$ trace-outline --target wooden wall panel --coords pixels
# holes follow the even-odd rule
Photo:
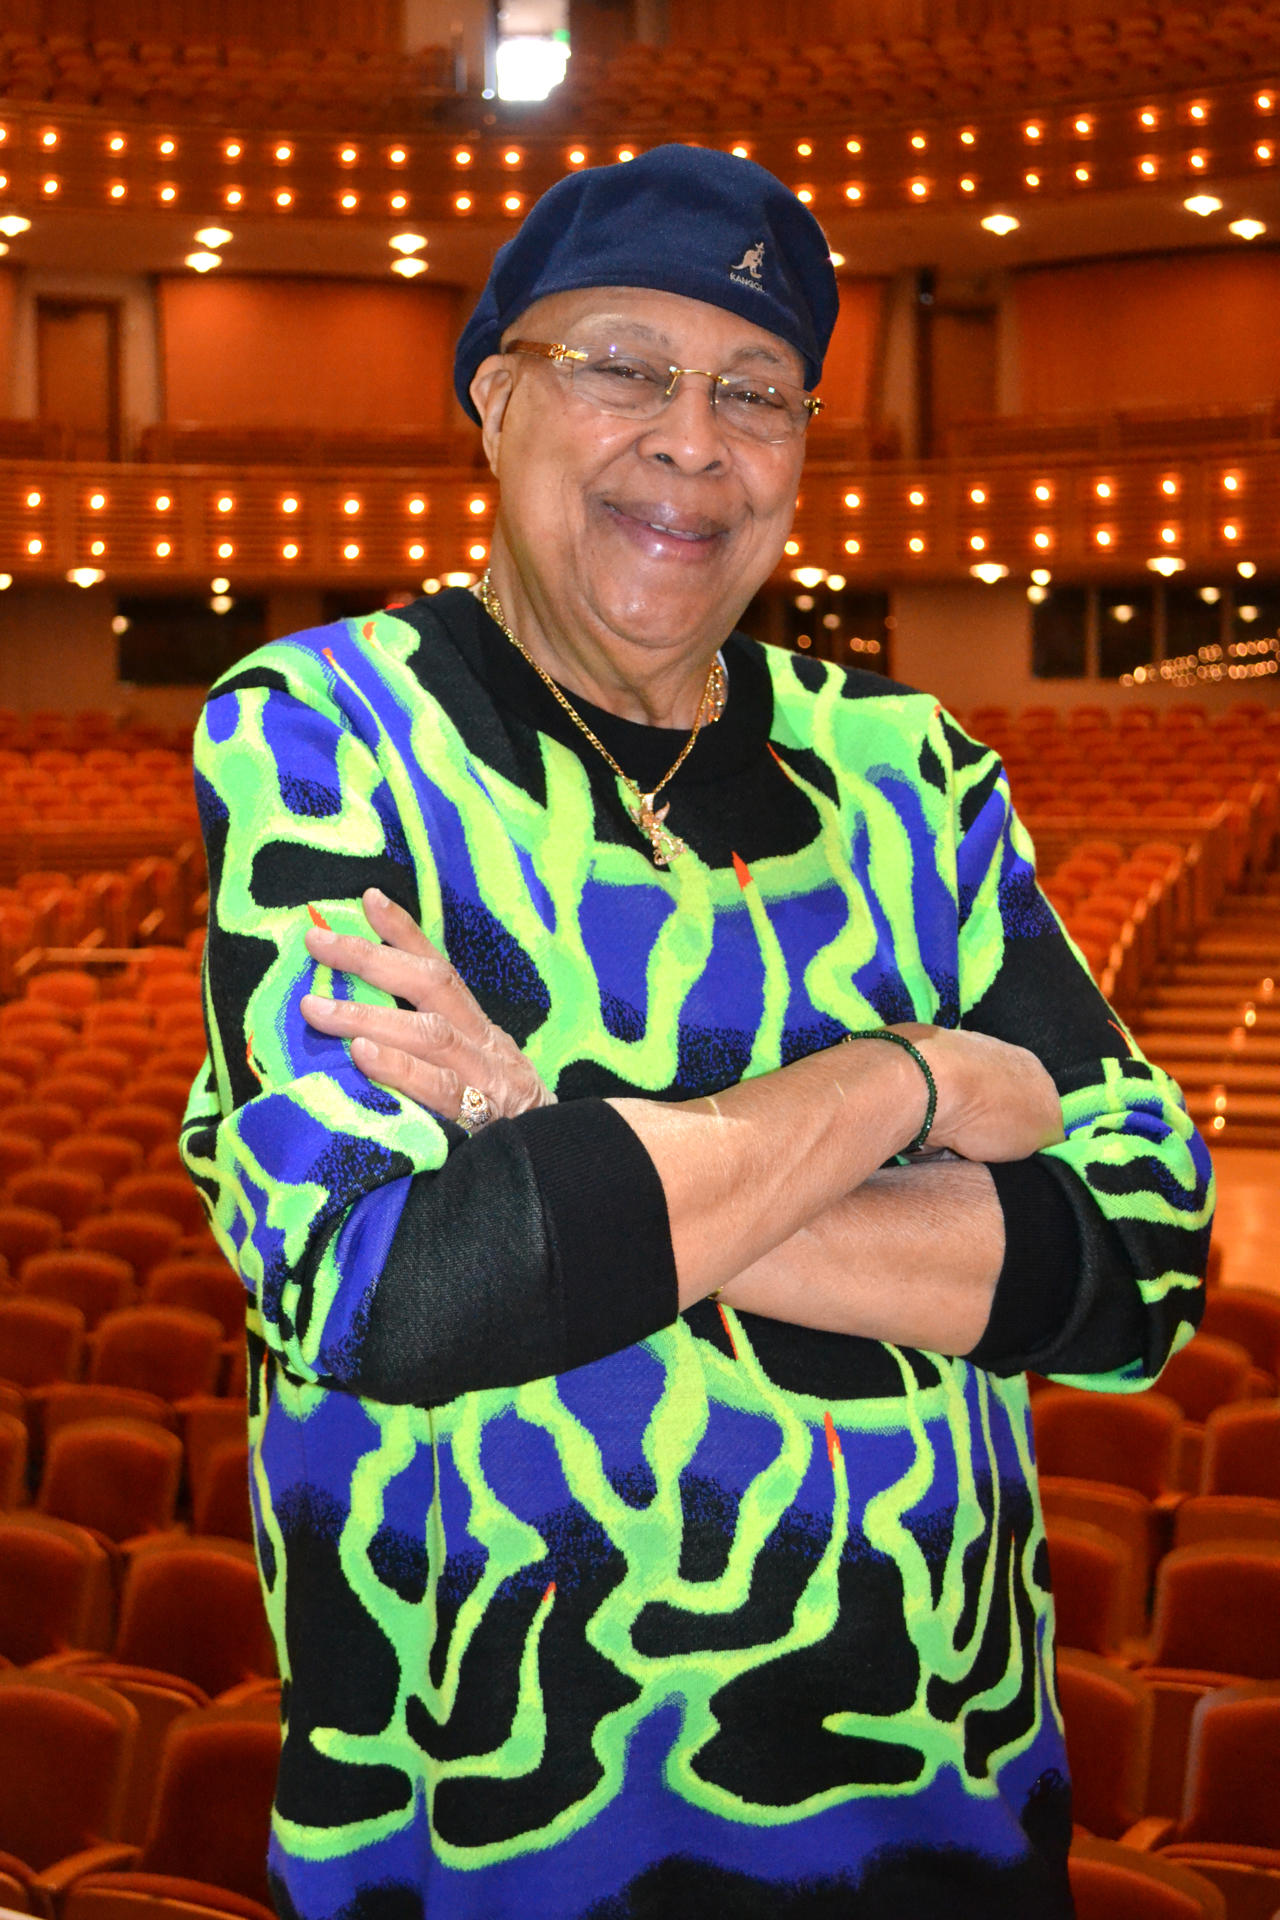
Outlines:
[[[0,417],[9,417],[14,405],[13,381],[15,344],[14,333],[16,317],[16,276],[12,271],[0,266]]]
[[[818,390],[825,404],[824,424],[836,421],[866,421],[870,415],[872,386],[877,359],[884,304],[884,283],[869,279],[840,280],[840,312],[825,363],[823,378]]]
[[[166,279],[159,283],[166,420],[228,426],[324,428],[337,431],[413,428],[439,431],[451,418],[451,372],[457,301],[453,289],[320,280]]]
[[[1143,407],[1199,408],[1257,402],[1280,396],[1280,255],[1233,253],[1131,260],[1030,271],[1018,277],[1015,287],[1020,378],[1019,413],[1038,414],[1068,411],[1104,412]]]

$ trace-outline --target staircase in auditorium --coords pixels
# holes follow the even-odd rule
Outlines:
[[[1273,869],[1225,895],[1217,911],[1186,954],[1163,967],[1144,995],[1142,1010],[1133,1020],[1134,1032],[1145,1052],[1177,1078],[1185,1093],[1190,1111],[1212,1145],[1280,1148],[1280,871]]]

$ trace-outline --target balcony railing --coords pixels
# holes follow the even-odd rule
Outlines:
[[[977,454],[929,462],[832,460],[815,435],[784,569],[814,567],[846,575],[851,585],[964,579],[983,567],[1023,578],[1042,567],[1058,578],[1102,581],[1152,571],[1217,577],[1237,568],[1280,569],[1280,438],[1206,449],[1086,454]],[[17,461],[0,463],[0,572],[29,580],[61,580],[77,569],[143,585],[206,583],[210,578],[333,585],[349,580],[385,586],[484,566],[498,490],[486,470],[208,466]]]

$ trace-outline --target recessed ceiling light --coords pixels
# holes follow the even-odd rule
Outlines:
[[[1196,194],[1184,200],[1183,205],[1186,210],[1202,217],[1206,217],[1221,210],[1223,202],[1211,194]]]
[[[1020,222],[1017,217],[1007,213],[994,213],[982,218],[980,224],[985,230],[1001,236],[1006,235],[1019,228]]]

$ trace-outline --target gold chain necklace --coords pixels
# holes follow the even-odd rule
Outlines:
[[[627,792],[626,808],[635,825],[649,840],[655,866],[665,867],[687,848],[684,842],[664,825],[670,802],[655,809],[656,794],[671,781],[690,753],[704,725],[712,724],[721,717],[727,698],[727,678],[719,657],[712,661],[692,731],[673,764],[651,790],[645,792],[628,776],[549,674],[537,662],[509,626],[500,602],[487,569],[476,590],[484,609],[544,683],[553,697],[611,768]]]

